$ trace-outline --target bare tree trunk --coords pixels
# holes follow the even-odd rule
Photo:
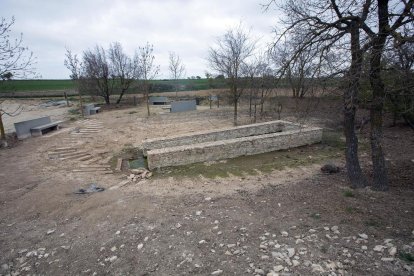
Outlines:
[[[2,113],[0,109],[0,140],[6,140],[6,136],[3,122],[2,117]]]
[[[372,88],[373,98],[370,114],[371,122],[371,131],[370,135],[373,167],[373,189],[381,191],[385,191],[389,189],[388,184],[388,179],[384,155],[382,147],[383,104],[385,97],[385,91],[384,84],[381,77],[381,59],[387,37],[386,30],[388,23],[388,1],[378,0],[379,35],[374,41],[371,53],[370,66],[370,83]]]
[[[147,115],[149,118],[150,114],[149,99],[149,88],[147,84],[144,85],[145,89],[144,87],[145,91],[145,96],[147,111]]]
[[[355,118],[357,98],[359,89],[359,82],[362,65],[362,55],[360,47],[359,29],[354,22],[351,31],[351,47],[352,57],[349,75],[349,85],[344,94],[344,132],[346,140],[346,152],[345,150],[347,172],[352,188],[361,188],[367,185],[366,179],[362,172],[359,161],[358,154],[358,139],[355,132]]]

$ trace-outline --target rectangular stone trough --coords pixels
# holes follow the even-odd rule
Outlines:
[[[231,127],[214,130],[198,132],[182,135],[169,136],[164,138],[146,139],[143,144],[143,152],[144,156],[147,156],[147,151],[156,149],[201,143],[218,141],[244,137],[258,135],[280,132],[292,129],[299,128],[300,125],[285,121],[278,120],[262,123],[260,123],[235,127]]]
[[[205,142],[201,142],[153,149],[146,151],[149,170],[163,167],[185,165],[194,163],[218,160],[232,158],[240,156],[251,155],[291,148],[307,145],[320,142],[322,138],[322,129],[314,127],[302,127],[289,123],[287,130],[265,134],[245,136],[236,138]]]

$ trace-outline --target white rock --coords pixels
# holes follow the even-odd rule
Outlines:
[[[266,260],[270,258],[269,257],[268,255],[262,255],[261,258],[262,260]]]
[[[368,235],[364,233],[360,234],[358,234],[359,237],[366,240],[367,238],[368,240]]]
[[[381,245],[377,245],[372,249],[377,252],[382,252],[383,251],[385,247]]]
[[[395,256],[397,252],[397,248],[395,247],[391,247],[388,251],[389,255],[394,256]]]
[[[279,272],[283,270],[284,268],[284,266],[282,265],[276,265],[278,266],[274,266],[273,269],[275,272]]]
[[[66,250],[69,250],[70,248],[70,246],[62,246],[60,247]]]
[[[302,243],[304,243],[304,240],[302,239],[297,239],[295,243],[297,244]]]
[[[329,231],[330,230],[329,227],[323,227],[325,231]]]
[[[288,237],[289,236],[288,232],[284,231],[281,231],[281,235],[284,237]]]
[[[297,266],[301,263],[297,260],[292,260],[292,263],[295,268]]]
[[[315,272],[325,272],[325,271],[322,267],[321,265],[317,264],[312,264],[311,267],[312,267],[312,271]]]
[[[139,243],[141,244],[138,244],[137,249],[139,250],[143,248],[143,243]]]
[[[201,244],[208,243],[204,240],[201,240],[200,239],[199,244]]]
[[[120,230],[116,231],[115,235],[116,233],[116,235],[120,235],[120,231],[118,231]]]
[[[2,270],[8,270],[9,268],[8,264],[2,264],[1,266]]]
[[[202,211],[196,211],[196,215],[199,216],[202,214]]]
[[[111,249],[112,252],[116,251],[117,249],[116,245],[115,247],[114,245]]]
[[[318,232],[314,229],[309,229],[308,233],[309,232],[310,233],[314,233]]]
[[[211,197],[206,197],[205,199],[206,201],[210,201],[211,199]]]
[[[55,229],[50,229],[48,230],[47,230],[46,234],[49,235],[55,232],[57,230]]]
[[[215,271],[214,271],[210,274],[213,275],[221,275],[223,272],[223,270],[217,270]]]
[[[396,259],[391,257],[389,258],[383,257],[385,258],[381,258],[382,261],[387,262],[391,262],[395,260]]]
[[[295,254],[295,249],[293,248],[289,248],[287,249],[288,253],[288,255],[291,259]]]
[[[265,273],[263,269],[256,268],[255,270],[255,274],[256,273],[260,275],[264,275]]]
[[[270,272],[265,275],[267,276],[279,276],[279,274],[273,271],[270,271]]]
[[[361,249],[365,251],[369,248],[366,246],[361,246]]]
[[[112,256],[110,257],[105,259],[105,261],[114,262],[116,260],[117,260],[118,257],[116,256]]]
[[[144,238],[144,242],[147,242],[149,238],[148,236]]]

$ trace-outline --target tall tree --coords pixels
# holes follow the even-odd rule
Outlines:
[[[367,183],[360,167],[358,156],[358,140],[354,129],[362,67],[364,53],[370,53],[370,81],[373,92],[373,104],[371,108],[371,145],[374,168],[374,189],[383,190],[388,189],[385,165],[381,142],[382,138],[382,117],[384,94],[384,88],[381,78],[381,58],[387,38],[391,36],[404,42],[407,38],[402,38],[399,29],[406,24],[412,22],[413,10],[413,1],[392,1],[393,12],[389,13],[389,0],[362,0],[356,1],[334,0],[325,1],[321,0],[286,0],[280,6],[286,16],[284,21],[286,28],[280,37],[285,37],[289,34],[300,34],[305,37],[297,51],[293,55],[291,60],[295,59],[303,50],[318,44],[321,54],[346,49],[350,60],[349,67],[344,75],[348,78],[348,85],[344,92],[344,129],[346,140],[346,151],[347,171],[353,188],[364,187]],[[388,21],[391,17],[394,23],[392,24]],[[277,2],[272,0],[270,4]]]
[[[13,78],[26,78],[34,74],[35,68],[34,70],[35,59],[32,52],[29,51],[27,47],[23,45],[23,37],[22,33],[18,38],[14,39],[11,38],[12,27],[16,21],[14,17],[9,21],[1,16],[0,23],[0,74],[1,78],[0,85],[4,85],[4,82]],[[2,145],[7,145],[6,140],[5,142],[6,136],[2,116],[6,115],[11,116],[16,116],[21,110],[20,106],[15,112],[8,112],[1,107],[2,100],[0,103],[0,140]]]
[[[72,51],[68,49],[66,49],[64,64],[67,69],[71,72],[70,78],[72,79],[75,84],[75,89],[77,90],[79,97],[79,103],[80,113],[83,117],[83,101],[80,86],[80,79],[82,75],[82,64],[77,55],[72,53]]]
[[[117,80],[117,86],[119,89],[119,96],[116,103],[119,104],[124,94],[130,87],[134,80],[134,77],[137,73],[138,68],[134,61],[124,53],[122,46],[119,42],[111,43],[108,51],[109,55],[109,59],[111,63],[112,73],[112,77]]]
[[[135,55],[135,63],[137,64],[138,68],[136,77],[141,83],[142,88],[144,92],[144,96],[146,103],[148,116],[150,116],[149,101],[150,81],[156,78],[159,72],[159,66],[154,63],[155,59],[153,46],[148,43],[144,46],[139,48]]]
[[[248,58],[252,56],[256,43],[250,38],[248,33],[240,25],[236,28],[230,29],[222,36],[218,38],[214,46],[209,48],[208,61],[211,69],[226,76],[232,97],[232,99],[234,106],[234,125],[237,125],[238,107],[239,99],[242,93],[242,89],[240,89],[241,75],[241,69],[243,64],[247,62]]]
[[[179,55],[173,52],[170,52],[169,55],[169,69],[171,77],[175,82],[176,98],[178,95],[178,85],[177,81],[184,76],[185,71],[185,67],[183,64],[181,59]]]

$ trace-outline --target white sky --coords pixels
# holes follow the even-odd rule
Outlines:
[[[228,29],[238,25],[241,21],[243,26],[250,30],[252,35],[257,38],[261,38],[262,43],[270,42],[272,35],[272,28],[277,22],[276,11],[263,12],[262,5],[268,0],[134,0],[114,0],[110,1],[102,0],[1,0],[1,16],[10,19],[14,14],[16,21],[12,31],[15,36],[22,32],[24,43],[34,54],[37,58],[37,72],[45,79],[69,79],[69,71],[63,66],[65,47],[81,55],[82,51],[93,47],[98,44],[107,48],[110,42],[119,41],[127,53],[132,56],[134,50],[148,42],[154,45],[156,63],[160,65],[161,71],[159,78],[169,78],[168,65],[168,52],[173,51],[179,54],[186,68],[186,76],[204,76],[206,70],[210,71],[206,59],[208,51],[208,47],[212,45],[217,37],[223,34]]]

